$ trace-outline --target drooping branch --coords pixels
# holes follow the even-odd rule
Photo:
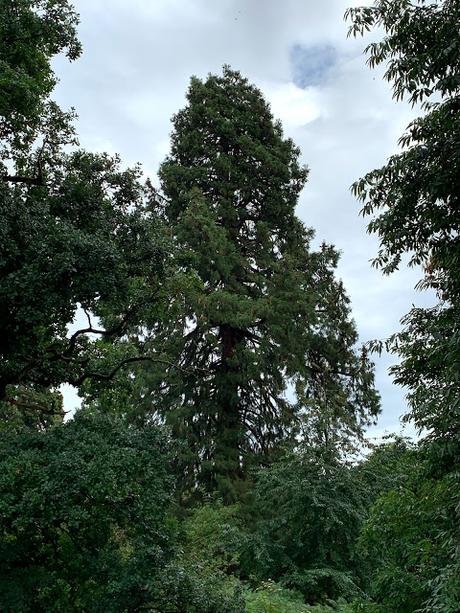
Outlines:
[[[29,401],[25,399],[24,400],[8,396],[6,396],[4,401],[12,405],[16,406],[20,409],[35,409],[45,414],[52,415],[58,414],[53,409],[46,405],[35,401]],[[61,413],[66,414],[70,412],[63,409],[59,409]]]
[[[71,381],[71,384],[77,387],[81,385],[86,379],[95,379],[99,381],[111,381],[118,371],[119,371],[127,365],[138,362],[164,363],[171,367],[175,365],[165,360],[161,360],[147,356],[134,356],[120,361],[112,370],[107,373],[93,372],[88,372],[84,373],[78,378]]]
[[[78,378],[70,381],[71,384],[77,387],[83,383],[86,379],[94,379],[100,381],[111,381],[117,373],[123,368],[129,364],[145,362],[156,363],[162,364],[168,367],[176,369],[184,373],[189,374],[192,372],[198,371],[202,372],[208,372],[204,369],[195,368],[191,369],[186,369],[177,364],[165,359],[151,356],[131,356],[133,357],[126,358],[122,360],[110,371],[106,373],[88,371],[84,373]]]

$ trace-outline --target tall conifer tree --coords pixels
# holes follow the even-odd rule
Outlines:
[[[185,474],[189,484],[202,483],[206,489],[218,489],[229,501],[236,496],[252,462],[266,460],[277,447],[295,434],[302,411],[327,431],[339,428],[355,433],[378,411],[378,397],[373,386],[373,369],[366,356],[353,349],[358,338],[349,312],[349,301],[334,273],[338,255],[334,248],[323,244],[318,251],[310,251],[313,230],[306,229],[294,213],[298,198],[307,178],[307,169],[299,163],[300,152],[290,139],[284,139],[280,123],[275,121],[260,91],[227,66],[221,76],[210,75],[205,82],[193,77],[187,97],[189,104],[173,118],[172,150],[160,169],[161,187],[168,201],[163,212],[180,247],[179,270],[168,312],[168,322],[155,341],[178,367],[150,373],[143,394],[154,409],[164,413],[177,436],[188,441]],[[290,382],[294,387],[296,400],[291,402],[287,389]]]

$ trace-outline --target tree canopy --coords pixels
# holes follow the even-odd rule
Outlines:
[[[63,117],[56,104],[50,101],[49,97],[57,82],[50,60],[63,51],[70,60],[76,60],[81,52],[81,47],[76,31],[78,16],[73,7],[67,0],[2,0],[0,4],[1,21],[0,26],[0,70],[1,74],[0,89],[1,93],[0,116],[1,161],[8,159],[25,164],[25,159],[21,159],[21,154],[26,155],[41,133],[49,137],[54,133],[53,123]],[[31,181],[39,182],[40,167],[36,166],[37,175],[27,177]],[[2,162],[2,170],[8,177],[8,170]]]
[[[167,440],[154,429],[128,430],[115,421],[78,416],[72,423],[53,429],[47,434],[24,432],[2,436],[0,457],[1,483],[0,605],[3,611],[121,611],[125,609],[124,601],[135,607],[147,598],[143,585],[155,579],[150,572],[153,567],[164,568],[168,558],[168,536],[165,526],[165,515],[172,485],[168,471]],[[115,609],[111,603],[116,593],[118,602]]]
[[[408,387],[410,406],[408,417],[427,435],[417,444],[396,436],[377,444],[366,443],[363,430],[379,413],[379,399],[368,349],[360,349],[348,295],[337,275],[338,251],[331,245],[314,246],[314,231],[301,223],[295,210],[308,176],[298,149],[275,120],[260,90],[227,65],[221,74],[191,79],[186,106],[173,117],[170,154],[160,167],[160,190],[154,189],[139,165],[128,169],[119,156],[79,149],[72,110],[62,110],[51,98],[57,80],[51,61],[60,52],[74,61],[82,51],[76,35],[78,16],[67,0],[0,0],[0,609],[6,613],[394,613],[457,613],[460,609],[459,342],[459,251],[458,247],[460,6],[458,0],[382,0],[347,11],[352,33],[383,35],[367,47],[369,65],[385,64],[396,97],[421,106],[421,116],[409,125],[399,152],[353,185],[381,245],[374,264],[389,274],[397,269],[409,253],[410,264],[424,267],[419,287],[434,290],[439,303],[431,309],[412,309],[391,339],[371,343],[371,349],[386,346],[402,359],[393,370],[397,382]],[[61,383],[77,385],[84,405],[72,419],[63,420]]]
[[[371,43],[367,48],[368,62],[372,67],[387,62],[385,77],[392,83],[395,98],[407,97],[411,103],[421,102],[425,113],[410,124],[399,142],[404,150],[390,158],[386,165],[369,173],[355,184],[353,189],[363,203],[362,214],[372,216],[368,229],[380,238],[380,250],[373,263],[387,273],[391,273],[400,265],[402,254],[410,254],[410,265],[423,265],[424,271],[419,287],[436,290],[439,301],[432,309],[413,309],[403,320],[404,330],[389,340],[389,347],[402,357],[401,365],[395,368],[396,381],[409,388],[410,414],[418,427],[458,448],[459,439],[458,336],[459,308],[459,199],[460,187],[459,106],[460,84],[458,77],[460,50],[458,43],[459,3],[455,0],[432,3],[395,0],[376,2],[374,6],[349,10],[348,15],[353,22],[350,32],[357,35],[372,28],[383,27],[385,34],[380,42]]]
[[[383,28],[384,38],[367,46],[368,62],[372,67],[386,62],[386,79],[392,83],[395,97],[421,104],[423,114],[412,122],[400,140],[402,151],[391,157],[385,166],[371,172],[355,183],[353,189],[363,204],[362,214],[372,216],[368,229],[379,236],[380,250],[373,263],[388,274],[396,270],[405,254],[410,254],[410,264],[424,267],[418,288],[435,290],[438,301],[433,308],[413,308],[402,320],[403,328],[384,343],[374,343],[378,349],[384,345],[400,357],[401,362],[393,368],[396,383],[407,387],[410,410],[405,419],[412,420],[425,436],[421,466],[409,487],[383,498],[374,510],[366,539],[375,554],[384,542],[388,548],[378,565],[375,587],[380,600],[399,611],[457,611],[460,597],[459,574],[459,513],[460,395],[458,376],[459,354],[460,288],[459,198],[460,188],[460,83],[459,76],[460,50],[459,37],[460,5],[458,0],[426,1],[382,0],[369,7],[350,9],[347,14],[353,22],[349,32],[358,36],[373,28]],[[412,588],[401,590],[397,584],[401,580]]]
[[[40,398],[46,389],[65,383],[80,385],[87,377],[108,378],[115,368],[143,353],[141,347],[120,350],[116,342],[142,324],[140,309],[148,300],[153,305],[166,254],[166,241],[161,233],[159,220],[152,210],[153,191],[144,182],[139,168],[125,168],[118,157],[91,153],[78,149],[72,122],[74,113],[62,111],[49,97],[57,80],[51,66],[53,55],[65,50],[71,60],[79,56],[80,45],[76,38],[77,15],[66,1],[16,1],[0,3],[0,59],[2,70],[0,85],[1,148],[0,153],[0,199],[2,214],[0,229],[0,400],[26,410],[30,402],[30,393],[24,394],[24,387],[37,390],[33,406],[47,410]],[[70,336],[67,328],[73,321],[78,308],[88,320]],[[104,343],[94,342],[94,337],[104,338]]]

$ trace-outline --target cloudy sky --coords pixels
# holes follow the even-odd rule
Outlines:
[[[430,297],[414,292],[413,287],[419,275],[417,271],[403,270],[389,278],[370,267],[369,260],[377,251],[376,239],[366,234],[366,222],[359,215],[359,205],[350,194],[350,184],[366,172],[384,164],[389,155],[397,151],[397,140],[415,112],[409,106],[392,100],[390,86],[382,80],[382,72],[368,69],[362,52],[366,41],[347,39],[343,13],[348,6],[364,3],[350,0],[140,0],[74,0],[81,17],[79,32],[84,49],[84,55],[73,65],[58,57],[54,65],[61,80],[55,96],[61,105],[75,107],[79,115],[78,128],[81,144],[89,150],[118,152],[126,163],[141,162],[147,175],[155,179],[159,164],[168,152],[171,115],[184,106],[190,75],[204,77],[210,72],[219,72],[223,64],[230,64],[260,88],[271,104],[274,115],[282,121],[285,131],[301,148],[303,159],[310,169],[310,179],[299,201],[298,214],[307,225],[316,229],[317,240],[333,243],[342,253],[339,272],[352,299],[353,312],[362,341],[384,337],[399,329],[399,320],[412,306],[426,304]],[[404,391],[393,386],[386,370],[395,358],[384,356],[377,361],[377,385],[382,397],[382,414],[377,428],[372,429],[371,435],[400,430],[399,416],[405,411]],[[74,396],[67,392],[65,401],[68,409],[75,401]]]

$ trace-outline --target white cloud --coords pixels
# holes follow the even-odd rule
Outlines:
[[[319,103],[319,95],[315,88],[302,89],[298,87],[292,82],[285,83],[267,83],[262,89],[271,106],[272,112],[275,118],[281,120],[285,130],[304,126],[314,120],[320,117],[321,113],[321,107]]]

